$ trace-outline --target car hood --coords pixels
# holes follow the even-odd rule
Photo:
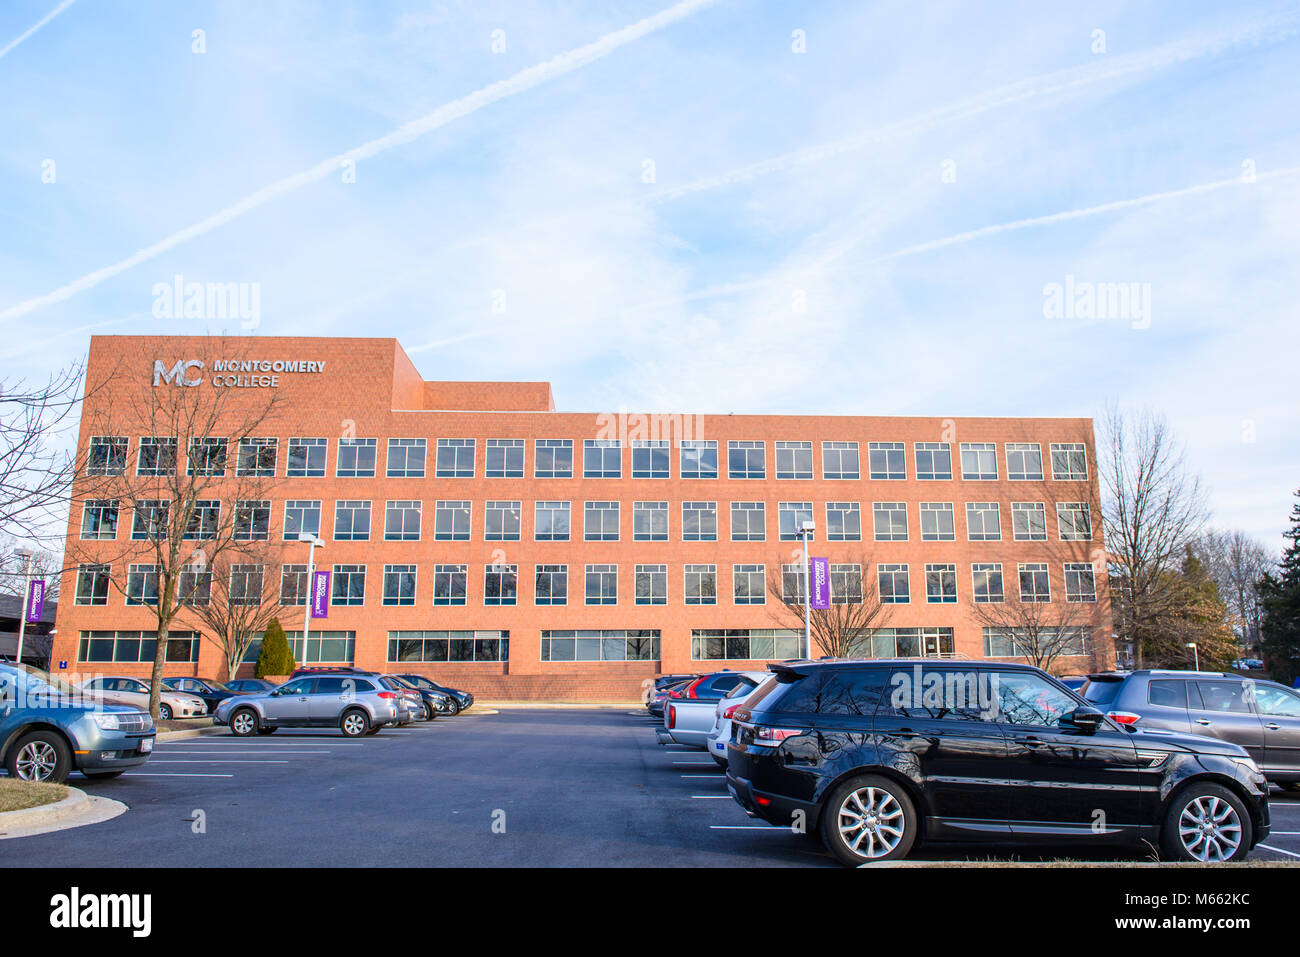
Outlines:
[[[1241,746],[1206,736],[1148,728],[1131,732],[1132,740],[1136,747],[1146,750],[1157,750],[1209,754],[1233,758],[1248,757],[1248,752]]]

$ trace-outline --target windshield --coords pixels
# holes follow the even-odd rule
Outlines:
[[[47,688],[57,693],[64,694],[73,694],[82,693],[74,686],[65,680],[28,665],[7,662],[4,667],[20,670],[26,674],[26,679],[23,683],[29,692],[38,692]]]

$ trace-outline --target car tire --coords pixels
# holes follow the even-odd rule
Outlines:
[[[238,708],[231,714],[228,723],[232,734],[236,736],[250,736],[261,730],[260,721],[256,711],[252,708]]]
[[[86,778],[94,780],[105,780],[118,777],[124,773],[125,769],[120,770],[98,771],[83,771],[82,773]]]
[[[458,715],[461,709],[458,701],[452,699],[449,703],[448,712],[449,716],[454,716]]]
[[[55,731],[39,730],[23,735],[10,750],[4,763],[10,777],[21,780],[50,783],[61,783],[65,781],[72,769],[72,751],[63,737]]]
[[[424,720],[427,722],[435,720],[436,717],[436,713],[430,704],[426,702],[424,705]]]
[[[1216,863],[1244,859],[1252,846],[1253,824],[1245,805],[1236,794],[1221,785],[1207,783],[1194,783],[1177,793],[1168,805],[1161,835],[1161,851],[1168,860],[1204,863]]]
[[[341,733],[347,737],[358,737],[367,733],[370,729],[370,721],[365,711],[357,708],[346,710],[340,717],[339,726]]]
[[[860,775],[843,782],[834,789],[826,801],[821,814],[820,829],[824,844],[842,864],[853,866],[871,862],[902,859],[908,854],[914,843],[918,832],[917,816],[912,801],[902,786],[890,779],[876,775]],[[864,854],[861,850],[864,839],[869,842],[870,851]]]
[[[381,725],[373,725],[364,732],[364,736],[372,736],[378,734],[382,727]]]
[[[256,733],[259,735],[270,735],[275,733],[278,729],[274,727],[258,727]]]
[[[160,703],[159,710],[159,714],[160,720],[171,720],[173,716],[172,708],[167,703]]]

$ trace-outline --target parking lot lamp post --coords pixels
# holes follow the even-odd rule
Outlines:
[[[299,533],[298,541],[309,543],[309,553],[306,574],[306,581],[308,592],[305,603],[302,654],[302,659],[299,664],[305,664],[308,653],[308,643],[314,586],[313,578],[314,566],[314,552],[317,546],[324,547],[325,543],[319,536],[309,533]]]
[[[802,564],[803,584],[805,639],[804,643],[805,659],[811,660],[810,604],[811,600],[810,589],[809,558],[809,551],[808,542],[815,528],[815,523],[809,520],[801,523],[799,533],[803,548],[803,560]]]
[[[23,589],[22,609],[19,618],[19,626],[16,649],[15,663],[21,667],[25,633],[25,628],[30,598],[31,562],[33,557],[32,552],[26,549],[20,549],[15,554],[22,561]]]
[[[1190,642],[1185,646],[1192,649],[1194,653],[1194,670],[1199,671],[1199,654],[1196,642]]]

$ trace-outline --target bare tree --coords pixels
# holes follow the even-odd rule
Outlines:
[[[869,555],[861,554],[844,563],[833,563],[831,567],[831,604],[829,609],[809,609],[809,622],[812,642],[824,657],[841,658],[860,654],[864,641],[868,649],[870,634],[877,628],[885,627],[893,611],[893,606],[882,602],[878,590],[865,583],[873,565]],[[801,555],[793,560],[797,574],[787,571],[780,560],[770,565],[767,575],[766,588],[777,609],[774,619],[786,625],[796,625],[801,632],[804,626],[804,590]]]
[[[170,627],[185,607],[180,588],[183,576],[200,560],[207,566],[218,566],[226,552],[238,550],[245,542],[269,538],[269,495],[276,473],[277,445],[255,442],[280,405],[274,393],[251,400],[250,393],[156,378],[153,389],[128,393],[100,405],[83,424],[83,434],[96,438],[77,477],[73,519],[78,516],[76,505],[111,508],[113,515],[131,513],[129,532],[114,552],[112,542],[70,536],[69,565],[81,562],[109,567],[108,582],[131,603],[148,607],[155,619],[157,640],[151,680],[150,710],[156,719]],[[130,441],[141,436],[134,461],[127,462]],[[215,339],[210,350],[221,355],[230,352]],[[108,377],[130,374],[115,369]]]
[[[250,645],[263,634],[269,622],[279,611],[282,605],[306,602],[309,592],[305,563],[282,583],[281,574],[284,547],[268,542],[251,542],[224,550],[214,562],[208,563],[201,554],[181,576],[178,594],[185,611],[183,617],[193,619],[212,641],[222,649],[226,682],[233,679]]]
[[[1209,577],[1217,584],[1220,597],[1227,607],[1230,623],[1247,650],[1259,647],[1262,609],[1258,587],[1265,573],[1273,568],[1273,559],[1265,547],[1242,530],[1208,530],[1193,546]]]
[[[1199,535],[1209,515],[1199,478],[1188,469],[1182,448],[1163,418],[1146,410],[1132,415],[1111,407],[1104,421],[1099,464],[1104,498],[1102,509],[1109,561],[1116,630],[1122,639],[1132,644],[1136,664],[1141,667],[1147,643],[1158,638],[1158,622],[1178,600],[1178,590],[1173,583],[1187,546]]]
[[[75,455],[64,448],[64,435],[75,422],[74,412],[80,401],[84,366],[77,364],[53,374],[44,383],[30,384],[24,380],[0,381],[0,532],[17,538],[36,539],[48,532],[53,510],[66,505],[76,469]]]
[[[1050,671],[1059,658],[1091,653],[1089,638],[1094,635],[1101,616],[1098,601],[1070,600],[1069,596],[1059,596],[1057,601],[1025,599],[1032,590],[1021,585],[1016,595],[1009,586],[1001,601],[973,602],[971,606],[973,616],[982,628],[989,629],[990,636],[1005,641],[1013,657],[1023,657],[1036,667]]]
[[[23,558],[17,554],[18,542],[12,539],[0,545],[0,594],[22,598],[25,578]],[[31,555],[28,570],[32,579],[40,578],[46,581],[45,602],[57,601],[62,567],[61,556],[45,549],[30,549]]]

